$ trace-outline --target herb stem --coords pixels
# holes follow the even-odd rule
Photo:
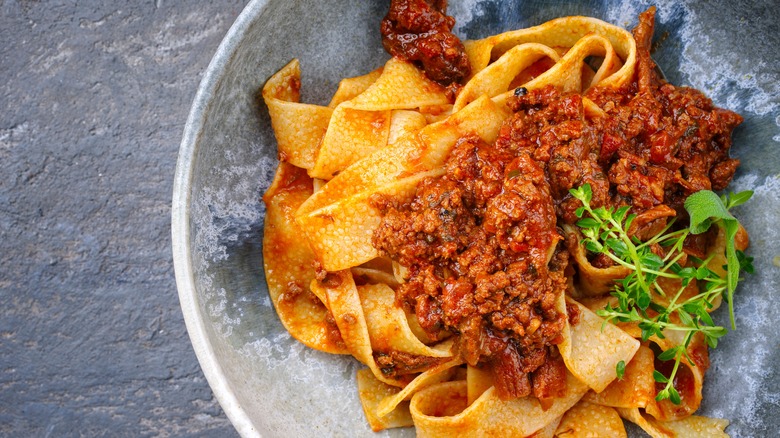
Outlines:
[[[710,191],[695,192],[684,203],[690,218],[688,227],[672,231],[675,220],[671,220],[656,234],[643,242],[627,233],[636,216],[628,213],[631,207],[609,208],[591,206],[592,192],[589,184],[576,188],[569,193],[583,204],[575,213],[580,220],[576,223],[584,237],[581,241],[589,252],[604,255],[616,265],[628,269],[628,274],[622,279],[616,281],[612,295],[617,298],[617,308],[610,304],[596,312],[606,320],[637,324],[642,332],[641,336],[644,342],[654,336],[663,340],[665,330],[685,333],[685,343],[667,349],[658,356],[661,361],[676,360],[669,378],[658,372],[657,381],[666,383],[666,387],[658,393],[657,400],[669,399],[676,405],[682,401],[673,383],[683,356],[691,363],[687,349],[694,335],[701,333],[708,345],[714,348],[719,340],[728,331],[723,327],[715,325],[709,315],[719,295],[728,301],[731,324],[735,325],[733,294],[741,270],[752,272],[751,258],[735,250],[733,241],[740,225],[727,209],[746,202],[752,193],[744,192],[721,199]],[[723,227],[727,234],[725,276],[708,268],[717,253],[712,252],[703,260],[685,254],[684,245],[688,236],[706,231],[713,224]],[[678,286],[664,282],[664,286],[677,288],[674,296],[665,305],[656,298],[667,296],[657,280],[661,278],[680,282]],[[683,300],[683,295],[695,279],[699,294]],[[666,249],[661,256],[653,251],[657,244]],[[686,260],[681,267],[680,260]]]

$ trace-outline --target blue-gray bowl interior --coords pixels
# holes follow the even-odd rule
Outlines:
[[[262,244],[264,209],[260,197],[268,187],[277,165],[275,141],[267,111],[258,94],[266,79],[295,56],[301,60],[303,101],[325,105],[341,78],[364,74],[386,61],[377,26],[387,7],[386,1],[252,1],[251,2],[221,46],[206,75],[190,115],[177,168],[173,220],[174,256],[183,309],[194,347],[208,379],[229,417],[243,435],[286,436],[332,435],[372,436],[359,404],[354,376],[359,366],[353,359],[325,354],[305,348],[290,337],[279,322],[269,298],[263,271]],[[778,417],[780,352],[777,341],[780,313],[773,297],[780,285],[778,218],[780,214],[780,160],[774,151],[780,141],[780,80],[778,8],[773,2],[687,2],[660,1],[656,37],[660,41],[654,57],[672,84],[699,87],[719,105],[740,112],[746,120],[735,132],[732,154],[743,161],[730,190],[755,189],[754,200],[736,211],[752,237],[749,254],[755,257],[756,274],[748,276],[740,286],[736,300],[738,331],[725,337],[712,355],[700,414],[730,419],[732,436],[763,436],[780,429]],[[628,1],[450,1],[449,12],[457,18],[456,31],[464,38],[479,38],[502,31],[534,25],[564,15],[589,15],[629,28],[649,3]],[[411,429],[381,433],[385,435],[413,436]],[[717,319],[724,324],[725,313],[717,312]]]

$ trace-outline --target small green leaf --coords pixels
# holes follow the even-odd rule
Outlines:
[[[653,270],[657,270],[661,269],[664,265],[663,259],[656,254],[649,251],[641,256],[641,262],[649,268]]]
[[[708,282],[704,282],[704,290],[709,293],[709,292],[720,287],[724,284],[723,282],[713,281],[706,281]],[[724,289],[724,293],[726,292]]]
[[[589,205],[592,199],[592,190],[590,184],[585,183],[582,187],[582,190],[584,194],[584,199]]]
[[[640,309],[645,310],[648,308],[651,302],[651,298],[650,295],[645,293],[646,294],[641,294],[637,299],[637,305]]]
[[[717,348],[718,342],[718,338],[705,333],[705,340],[709,347],[712,348]]]
[[[590,240],[586,241],[585,241],[584,245],[587,250],[593,253],[598,253],[602,252],[603,248],[600,243]]]
[[[654,311],[660,314],[667,311],[667,309],[660,304],[659,304],[655,302],[651,302],[649,308]]]
[[[625,361],[622,360],[617,363],[616,368],[616,374],[618,379],[622,379],[624,377],[625,371],[626,366]]]
[[[625,230],[629,230],[631,227],[631,225],[636,217],[636,214],[630,214],[625,221],[624,228]]]
[[[677,353],[677,348],[675,347],[676,348],[671,348],[661,353],[657,358],[661,361],[667,361],[672,359],[676,357]]]
[[[660,337],[658,338],[663,338],[660,328],[657,324],[651,321],[644,320],[637,325],[641,331],[642,340],[647,341],[650,337],[654,335]]]
[[[727,208],[730,209],[743,204],[753,196],[753,191],[747,190],[749,191],[745,191],[737,193],[730,193],[727,199],[726,204]]]
[[[611,238],[605,240],[605,246],[609,249],[618,257],[622,259],[626,258],[628,253],[628,249],[626,245],[623,241],[617,239]]]
[[[703,280],[710,277],[719,277],[705,265],[701,266],[695,270],[695,278],[698,280]]]
[[[573,188],[569,190],[569,193],[575,198],[581,201],[585,204],[589,204],[592,198],[592,193],[591,188],[589,184],[585,184],[580,187],[576,189]]]
[[[696,275],[696,269],[692,267],[685,267],[676,272],[677,275],[684,279],[690,279],[695,277]],[[674,264],[678,266],[680,265]]]
[[[703,308],[702,307],[698,313],[697,311],[697,314],[703,322],[709,326],[714,326],[714,322],[711,317],[709,313]]]
[[[584,207],[580,207],[575,210],[575,214],[577,218],[581,218],[583,216],[585,209]]]
[[[624,206],[619,208],[615,211],[614,216],[615,220],[619,223],[623,223],[623,221],[626,215],[630,208],[629,206]]]
[[[590,218],[583,218],[585,219],[580,219],[576,224],[578,227],[583,228],[595,228],[599,227],[599,223],[596,219]]]
[[[702,300],[692,301],[686,303],[682,305],[683,310],[687,312],[692,315],[697,315],[701,320],[701,321],[710,326],[714,326],[714,323],[711,317],[707,311],[707,308],[710,303]]]
[[[724,327],[716,326],[707,332],[712,336],[719,338],[725,336],[728,332],[726,328]]]
[[[705,262],[701,259],[692,255],[689,255],[689,260],[693,262],[696,265],[700,265],[704,263]]]
[[[752,264],[754,258],[746,256],[743,251],[737,250],[736,255],[740,265],[741,270],[750,274],[754,274],[754,268]]]
[[[663,383],[668,383],[669,379],[660,372],[658,370],[654,370],[653,375],[653,377],[656,382]]]
[[[681,403],[681,398],[678,392],[674,387],[670,387],[669,390],[669,398],[672,403],[676,405],[680,405]]]
[[[695,327],[696,325],[693,320],[691,316],[687,312],[682,309],[678,309],[677,313],[683,325],[690,327]]]
[[[606,221],[610,219],[612,214],[609,211],[602,207],[599,208],[595,210],[594,209],[594,214],[600,219],[604,221]]]
[[[682,305],[682,309],[689,313],[693,314],[697,314],[701,306],[700,302],[696,301],[689,301]]]
[[[713,192],[709,190],[702,190],[692,194],[685,200],[684,205],[690,216],[690,229],[693,234],[699,234],[708,230],[711,224],[713,219],[736,220],[728,211],[722,200]]]

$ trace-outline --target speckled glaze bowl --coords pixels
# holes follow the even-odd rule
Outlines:
[[[276,146],[266,108],[256,97],[266,79],[295,56],[302,61],[303,101],[325,104],[341,78],[365,73],[386,61],[377,28],[387,8],[388,1],[342,1],[254,0],[246,7],[220,46],[198,90],[183,137],[175,179],[172,216],[174,262],[181,305],[195,352],[218,400],[241,436],[374,436],[366,424],[359,402],[354,378],[358,365],[352,358],[327,355],[306,348],[294,341],[282,327],[270,302],[263,273],[262,242],[264,207],[260,199],[277,167]],[[732,420],[728,433],[738,437],[771,436],[780,429],[780,351],[778,343],[780,312],[774,296],[780,288],[779,234],[780,189],[778,149],[780,138],[780,62],[778,58],[780,9],[775,1],[707,1],[677,2],[664,0],[655,3],[659,8],[656,36],[662,40],[654,56],[672,84],[699,87],[719,104],[744,114],[745,123],[735,131],[732,154],[744,162],[732,184],[732,190],[754,189],[755,198],[736,212],[751,235],[750,255],[754,256],[757,272],[741,284],[736,300],[738,332],[727,335],[713,354],[704,389],[705,397],[700,413]],[[651,4],[626,0],[567,2],[549,1],[451,0],[448,12],[457,18],[456,32],[464,38],[480,38],[506,30],[534,25],[563,15],[587,15],[632,28],[639,12]],[[378,433],[382,436],[413,436],[413,429]],[[723,323],[727,317],[720,311],[716,317]],[[634,427],[629,434],[642,436]]]

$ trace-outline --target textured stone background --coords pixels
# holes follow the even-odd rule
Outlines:
[[[225,33],[247,1],[134,0],[130,1],[0,0],[0,265],[0,436],[236,436],[208,387],[189,343],[178,302],[170,253],[170,203],[174,169],[183,126],[201,76]]]

